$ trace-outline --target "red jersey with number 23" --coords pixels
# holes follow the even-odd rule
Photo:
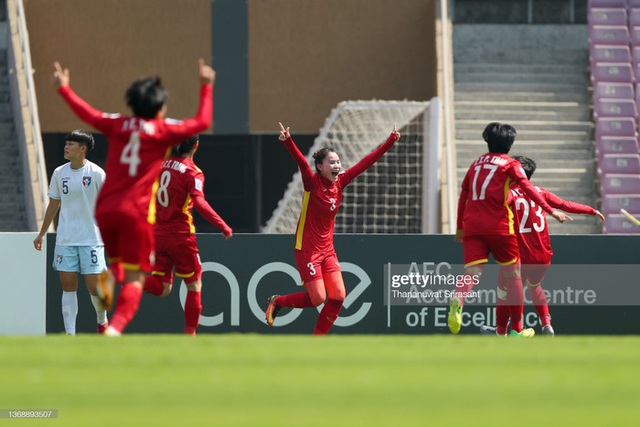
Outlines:
[[[553,253],[549,235],[547,218],[545,212],[518,187],[514,185],[510,190],[508,203],[512,207],[517,220],[518,228],[518,242],[522,264],[549,264]],[[541,187],[533,186],[537,191],[551,207],[570,213],[595,215],[597,211],[592,207],[578,203],[564,200],[553,193]]]
[[[58,91],[79,118],[104,134],[109,140],[105,170],[107,177],[96,204],[96,213],[111,213],[126,212],[130,215],[138,216],[151,224],[155,223],[155,190],[162,160],[168,155],[169,148],[188,137],[203,131],[209,127],[212,119],[213,101],[212,85],[202,85],[200,91],[200,104],[196,116],[190,119],[180,120],[158,118],[148,119],[104,113],[95,109],[83,100],[69,87],[60,87]]]
[[[552,209],[528,180],[519,161],[512,158],[506,154],[496,153],[486,153],[475,160],[467,171],[463,181],[458,206],[457,229],[464,229],[464,236],[495,234],[504,235],[515,235],[515,228],[514,215],[508,204],[509,187],[514,183],[518,184],[525,194],[529,195],[545,212],[552,213]]]

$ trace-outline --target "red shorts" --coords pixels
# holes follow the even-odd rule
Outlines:
[[[150,273],[153,263],[155,242],[154,237],[154,227],[138,215],[134,215],[127,212],[104,212],[96,211],[96,220],[102,236],[107,257],[112,262],[122,262],[124,270],[139,270]]]
[[[490,252],[498,264],[503,265],[515,264],[519,258],[518,240],[516,235],[497,235],[491,234],[489,235],[475,235],[463,238],[463,246],[464,264],[465,268],[472,266],[487,263]]]
[[[186,283],[193,283],[200,279],[202,274],[202,267],[200,259],[195,235],[177,234],[173,236],[162,236],[156,235],[156,260],[153,271],[153,274],[160,277],[162,282],[169,283],[173,283],[173,269],[175,265],[176,276],[183,278]]]
[[[313,281],[318,280],[323,278],[323,273],[327,273],[337,271],[341,271],[338,259],[335,251],[327,252],[315,252],[295,250],[295,258],[299,273],[302,280],[302,284]]]

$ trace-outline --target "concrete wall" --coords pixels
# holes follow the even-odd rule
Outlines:
[[[246,53],[247,64],[239,61],[237,71],[221,65],[225,73],[218,76],[217,83],[226,87],[216,99],[217,108],[247,106],[236,111],[237,115],[248,115],[237,119],[235,128],[223,128],[226,133],[276,133],[278,120],[285,121],[296,133],[317,133],[334,106],[344,99],[396,99],[427,100],[436,94],[435,0],[250,0],[246,2],[219,0],[219,7],[210,0],[26,0],[25,5],[34,66],[42,132],[67,132],[82,125],[75,119],[50,86],[53,60],[58,60],[71,70],[71,84],[74,90],[94,106],[104,111],[125,113],[124,92],[131,80],[142,75],[160,74],[170,94],[168,115],[179,118],[194,115],[197,103],[197,57],[218,63],[216,52],[222,53],[221,62],[237,50],[236,60]],[[226,23],[216,12],[238,17],[245,6],[247,21],[238,20],[238,26],[247,25],[248,38],[236,32],[214,31],[212,23]]]

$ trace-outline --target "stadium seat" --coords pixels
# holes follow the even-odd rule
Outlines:
[[[630,33],[631,43],[632,47],[639,46],[640,46],[640,26],[632,26],[634,27],[630,27]]]
[[[605,62],[613,63],[620,62],[622,63],[627,62],[631,62],[633,58],[629,46],[625,45],[602,45],[596,44],[590,46],[590,61],[592,65],[598,62],[600,63]]]
[[[610,214],[618,214],[622,208],[634,215],[640,216],[640,193],[636,194],[607,194],[602,197],[602,201],[601,212],[606,216]]]
[[[639,154],[639,150],[637,137],[633,136],[604,136],[595,141],[596,153],[599,160],[606,154]]]
[[[635,100],[631,99],[598,98],[594,100],[594,118],[607,117],[630,117],[637,118],[638,114]]]
[[[635,83],[635,74],[631,62],[619,63],[605,63],[595,62],[591,69],[591,78],[594,83],[599,81],[606,82],[610,82]]]
[[[627,25],[594,25],[589,27],[588,31],[589,39],[589,43],[594,44],[625,45],[629,45],[631,42],[631,35]]]
[[[605,223],[604,221],[603,226],[603,234],[640,234],[640,228],[631,223],[624,215],[620,214],[611,214],[606,217]]]
[[[640,174],[640,155],[636,153],[637,154],[604,154],[598,162],[598,172],[600,175],[607,174]]]
[[[596,122],[596,141],[604,136],[636,136],[636,121],[632,118],[620,118],[600,117]]]
[[[588,5],[589,9],[594,8],[627,8],[629,3],[627,2],[630,0],[589,0]]]
[[[593,95],[595,99],[609,98],[614,99],[636,99],[633,84],[629,83],[600,82],[599,82],[595,84]]]
[[[588,16],[588,24],[592,26],[595,25],[628,25],[628,17],[626,8],[594,8],[589,9]]]
[[[635,26],[640,26],[640,5],[639,3],[639,7],[634,7],[629,10],[628,14],[629,22],[628,24],[630,28],[634,27]]]
[[[602,195],[617,194],[640,194],[640,175],[628,174],[605,174],[600,176],[600,186]]]

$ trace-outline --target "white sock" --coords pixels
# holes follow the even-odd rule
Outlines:
[[[63,291],[62,296],[61,302],[62,306],[62,312],[65,329],[65,332],[69,335],[76,335],[76,320],[78,309],[77,292],[69,292]]]
[[[94,295],[91,295],[91,300],[96,312],[97,316],[97,324],[102,325],[106,324],[107,320],[107,312],[103,309],[100,307],[98,297]]]

